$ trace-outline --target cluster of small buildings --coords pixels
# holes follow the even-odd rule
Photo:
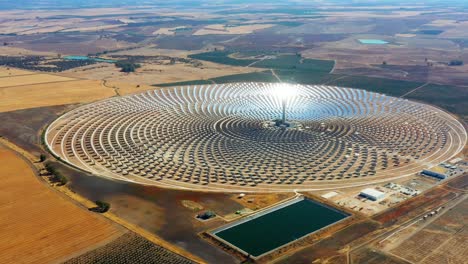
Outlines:
[[[394,191],[397,191],[402,194],[409,196],[415,196],[421,193],[421,191],[414,189],[410,187],[390,182],[386,184],[383,186]],[[362,190],[359,194],[359,196],[366,198],[373,201],[378,201],[384,199],[386,196],[385,192],[380,191],[372,188],[367,188]]]
[[[400,182],[402,183],[390,182],[386,183],[380,186],[371,187],[360,190],[357,197],[355,193],[344,193],[332,191],[322,194],[321,197],[333,201],[339,205],[347,207],[353,210],[361,212],[365,214],[371,215],[408,199],[416,196],[428,188],[432,188],[435,184],[433,180],[427,178],[442,180],[450,177],[454,177],[468,171],[468,162],[463,161],[465,159],[457,158],[422,171],[420,174],[421,175],[430,177],[419,178],[415,178],[410,181]],[[438,214],[439,209],[429,213],[426,217],[430,217],[434,214]]]
[[[403,186],[395,183],[390,182],[383,186],[389,189],[398,191],[403,194],[410,196],[415,196],[421,193],[421,191],[417,190],[407,186]]]
[[[442,163],[437,166],[430,169],[425,170],[421,171],[421,175],[424,176],[428,176],[433,177],[440,180],[443,180],[451,176],[455,176],[456,175],[464,172],[464,169],[460,168],[456,165],[464,160],[460,158],[457,158],[452,160],[447,163]]]

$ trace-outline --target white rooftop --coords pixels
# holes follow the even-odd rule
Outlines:
[[[448,162],[454,164],[459,162],[463,160],[462,158],[455,158],[453,159]]]
[[[337,195],[338,193],[333,191],[332,192],[328,192],[328,193],[322,195],[321,197],[328,199],[333,197]]]
[[[384,193],[380,191],[370,188],[365,188],[367,189],[364,189],[360,192],[363,194],[375,197],[380,197],[384,195]]]

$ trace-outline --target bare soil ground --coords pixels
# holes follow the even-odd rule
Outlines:
[[[0,157],[2,161],[0,165],[0,176],[2,180],[0,186],[0,215],[4,216],[0,220],[0,236],[2,243],[0,243],[0,263],[50,263],[55,261],[62,260],[71,254],[95,247],[101,243],[112,240],[123,233],[120,227],[72,203],[40,182],[27,162],[8,149],[0,146]]]
[[[383,252],[378,251],[374,249],[369,248],[365,248],[355,253],[352,258],[353,263],[357,263],[378,264],[409,264],[409,262],[402,260],[398,258],[394,257],[388,255]]]
[[[238,195],[233,195],[232,199],[243,206],[252,210],[256,210],[260,208],[263,208],[280,202],[286,199],[294,197],[294,193],[272,193],[270,194],[247,194],[247,195],[243,197],[239,197]]]
[[[75,105],[69,105],[67,106],[62,106],[44,107],[27,109],[9,112],[1,112],[0,115],[0,135],[36,156],[38,156],[45,151],[40,148],[41,140],[41,129],[54,120],[62,113],[77,106]]]
[[[442,203],[454,198],[457,195],[453,193],[439,186],[412,199],[406,201],[395,207],[389,209],[373,217],[373,219],[380,222],[385,226],[390,226],[394,224],[403,222],[423,212],[431,209]]]
[[[314,260],[320,263],[328,263],[329,260],[343,255],[341,248],[347,244],[370,233],[378,228],[379,224],[373,221],[364,220],[362,221],[356,222],[336,232],[336,230],[327,237],[314,244],[305,246],[300,250],[291,254],[276,263],[310,263],[310,260]],[[342,257],[338,258],[342,260]]]

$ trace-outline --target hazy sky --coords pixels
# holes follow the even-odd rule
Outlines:
[[[276,2],[271,0],[0,0],[0,9],[49,9],[72,8],[99,7],[111,7],[132,6],[143,5],[166,6],[181,4],[193,7],[205,5],[224,4],[260,4],[258,3],[269,4],[273,3],[275,4],[291,2],[308,4],[321,3],[339,3],[345,5],[364,5],[362,4],[379,5],[393,3],[397,3],[401,5],[422,4],[420,3],[447,4],[448,2],[455,3],[463,3],[468,4],[466,0],[427,0],[423,1],[407,0],[286,0]]]

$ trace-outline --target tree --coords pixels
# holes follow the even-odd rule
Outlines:
[[[58,171],[56,170],[55,166],[51,163],[46,163],[45,168],[49,173],[51,176],[51,181],[56,182],[61,186],[65,185],[68,183],[68,179],[64,176]]]
[[[95,202],[97,206],[98,207],[89,208],[89,210],[94,212],[103,213],[107,212],[110,208],[110,204],[106,202],[99,200],[98,200],[96,201]]]
[[[115,66],[121,69],[121,72],[127,72],[125,73],[135,72],[136,69],[141,67],[141,65],[139,64],[134,63],[126,61],[120,61],[115,63]]]
[[[197,217],[198,218],[203,220],[207,220],[216,216],[216,214],[212,211],[205,211],[205,212],[198,214]]]

